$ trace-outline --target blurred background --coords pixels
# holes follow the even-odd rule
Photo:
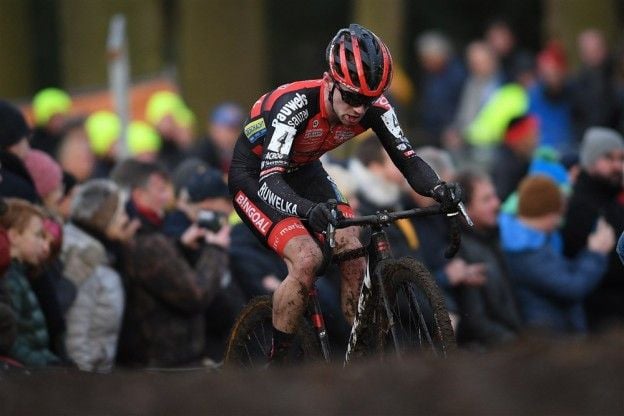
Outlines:
[[[126,18],[132,83],[164,78],[178,88],[195,114],[205,114],[217,103],[231,99],[247,107],[263,92],[288,81],[319,77],[324,69],[324,48],[337,29],[355,21],[372,29],[388,43],[395,59],[405,71],[409,81],[418,75],[413,42],[422,31],[437,29],[447,34],[457,50],[461,50],[472,40],[482,37],[487,23],[495,18],[503,18],[510,22],[516,34],[518,44],[531,51],[538,51],[546,40],[555,37],[562,41],[572,64],[578,62],[574,39],[584,27],[600,27],[612,45],[619,46],[622,37],[618,29],[624,21],[624,2],[616,0],[387,0],[210,0],[0,0],[0,95],[24,105],[41,88],[52,86],[61,87],[73,95],[101,91],[107,87],[107,63],[106,42],[111,17],[121,12]],[[404,100],[414,99],[408,93]]]

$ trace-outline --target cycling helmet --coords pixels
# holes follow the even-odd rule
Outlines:
[[[352,92],[372,97],[381,95],[390,84],[392,76],[392,59],[388,48],[373,32],[357,24],[352,24],[347,28],[341,29],[330,42],[326,51],[326,57],[331,77],[343,87]]]

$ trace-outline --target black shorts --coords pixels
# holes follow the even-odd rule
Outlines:
[[[234,201],[234,207],[241,219],[264,244],[282,256],[285,246],[293,237],[311,234],[298,217],[289,216],[275,209],[266,203],[258,196],[259,184],[258,174],[236,169],[231,169],[229,179],[230,188]],[[324,169],[319,160],[296,170],[282,175],[286,183],[300,196],[313,202],[326,202],[330,199],[335,199],[338,203],[338,208],[345,217],[352,217],[353,213],[347,201],[337,187],[333,180]]]

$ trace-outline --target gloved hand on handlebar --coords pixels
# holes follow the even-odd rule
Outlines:
[[[318,203],[309,210],[306,216],[308,220],[308,223],[312,230],[318,233],[325,232],[329,223],[336,225],[337,223],[336,219],[332,216],[330,207],[328,203]]]
[[[443,212],[447,213],[459,211],[457,205],[458,205],[462,198],[462,190],[459,184],[453,183],[441,182],[433,188],[431,192],[431,197],[441,204]]]

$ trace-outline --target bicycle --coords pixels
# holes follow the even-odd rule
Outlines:
[[[460,243],[460,212],[468,223],[472,223],[460,202],[457,212],[445,213],[439,205],[394,212],[383,211],[370,215],[338,220],[335,228],[330,224],[326,233],[324,252],[325,258],[324,269],[332,259],[336,263],[366,255],[367,267],[359,298],[356,316],[351,331],[344,361],[345,366],[355,358],[376,354],[384,355],[393,351],[399,358],[412,350],[429,351],[435,355],[444,357],[456,347],[455,338],[443,297],[426,267],[410,257],[394,259],[384,228],[399,219],[435,215],[447,215],[450,220],[450,243],[444,255],[449,259],[458,251]],[[254,367],[266,365],[272,338],[272,296],[260,296],[251,300],[241,313],[232,328],[224,358],[224,366]],[[300,362],[323,360],[330,362],[330,349],[323,316],[315,287],[309,292],[309,299],[306,311],[299,324],[289,360]],[[371,237],[369,243],[361,248],[332,256],[335,229],[356,226],[371,226]]]

